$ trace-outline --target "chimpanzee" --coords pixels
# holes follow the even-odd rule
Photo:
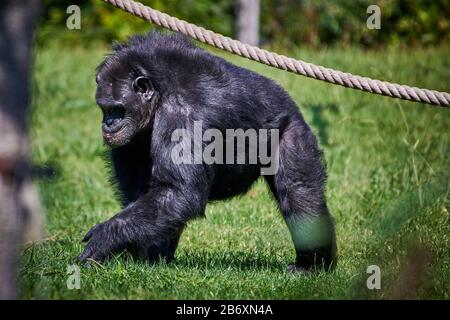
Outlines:
[[[234,65],[196,46],[183,35],[151,32],[146,35],[133,36],[125,44],[114,44],[112,53],[98,67],[96,79],[97,84],[96,101],[103,113],[102,129],[104,142],[111,147],[111,162],[124,207],[122,211],[107,221],[94,226],[82,240],[88,243],[78,259],[84,263],[90,259],[101,262],[110,255],[126,249],[134,255],[154,261],[160,258],[172,260],[182,231],[190,219],[203,215],[208,201],[221,200],[245,193],[259,176],[263,176],[275,198],[293,239],[297,260],[289,266],[289,270],[331,270],[336,263],[336,248],[334,224],[326,204],[325,195],[326,171],[315,135],[304,120],[296,105],[286,92],[275,82],[254,72]],[[201,123],[201,135],[210,130],[225,134],[231,129],[254,130],[264,142],[256,148],[273,142],[274,138],[260,133],[261,129],[278,132],[275,151],[277,162],[276,170],[268,174],[262,174],[263,163],[258,155],[256,163],[249,163],[249,139],[245,139],[244,148],[238,146],[231,150],[232,155],[225,161],[208,162],[204,161],[184,162],[174,161],[174,151],[181,143],[173,137],[178,129],[188,134],[181,144],[192,143],[180,152],[190,156],[197,147],[205,148],[207,140],[195,141],[195,123]],[[224,148],[215,149],[214,156],[229,151]],[[240,152],[246,161],[233,163]]]

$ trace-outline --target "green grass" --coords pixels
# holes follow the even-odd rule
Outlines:
[[[339,261],[337,269],[332,273],[292,276],[286,273],[286,265],[294,260],[294,252],[287,229],[263,182],[258,182],[246,196],[208,205],[205,219],[192,221],[183,235],[177,252],[177,263],[149,265],[119,256],[103,264],[81,269],[81,290],[67,290],[67,268],[84,247],[79,240],[92,225],[109,218],[120,210],[107,176],[108,170],[102,157],[106,149],[102,144],[100,128],[101,114],[94,101],[94,71],[108,48],[89,49],[83,48],[67,49],[54,45],[37,51],[34,84],[32,127],[32,149],[35,162],[39,164],[51,163],[59,168],[59,175],[51,180],[39,180],[39,188],[45,212],[46,230],[45,239],[23,250],[20,275],[22,298],[79,299],[303,299],[392,298],[397,297],[450,298],[450,208],[450,110],[391,99],[334,86],[270,68],[229,55],[224,56],[233,62],[257,71],[279,82],[299,104],[306,119],[318,135],[326,157],[329,176],[327,194],[329,206],[336,220]],[[450,64],[448,47],[403,51],[391,49],[378,52],[368,52],[351,48],[317,51],[299,50],[290,54],[308,61],[367,76],[450,92]],[[367,267],[374,264],[381,267],[382,289],[371,291],[366,288]]]

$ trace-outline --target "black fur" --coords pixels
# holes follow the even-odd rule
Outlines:
[[[280,129],[280,167],[275,175],[265,177],[285,219],[329,216],[324,196],[326,175],[321,153],[314,135],[302,117],[296,105],[284,90],[273,81],[258,74],[231,64],[195,46],[183,36],[177,34],[167,35],[154,32],[144,36],[133,36],[127,43],[115,45],[113,53],[99,66],[97,77],[98,86],[96,99],[104,114],[104,141],[111,146],[113,167],[123,199],[124,210],[109,220],[92,228],[83,239],[89,243],[79,258],[82,262],[91,259],[101,261],[111,254],[125,249],[153,260],[160,256],[169,260],[173,258],[183,228],[190,219],[203,215],[207,201],[223,199],[245,193],[260,175],[260,165],[236,164],[232,165],[214,164],[173,164],[170,155],[173,144],[171,134],[175,129],[192,127],[192,121],[203,120],[203,130],[214,128],[224,131],[228,128]],[[308,269],[321,265],[327,268],[334,265],[335,249],[334,226],[327,229],[329,241],[325,246],[303,249],[297,245],[297,268]],[[122,127],[121,132],[109,134]]]

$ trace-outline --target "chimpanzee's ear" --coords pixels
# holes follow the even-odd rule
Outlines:
[[[154,92],[154,88],[150,80],[144,76],[138,76],[133,82],[133,88],[135,92],[141,95],[146,100],[150,100],[152,97]]]

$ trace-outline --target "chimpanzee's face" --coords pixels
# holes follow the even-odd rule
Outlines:
[[[111,147],[118,147],[127,144],[136,134],[149,126],[151,109],[155,103],[157,94],[152,82],[146,74],[144,69],[130,64],[115,57],[110,57],[99,68],[96,78],[97,86],[96,101],[103,113],[102,129],[104,142]]]

